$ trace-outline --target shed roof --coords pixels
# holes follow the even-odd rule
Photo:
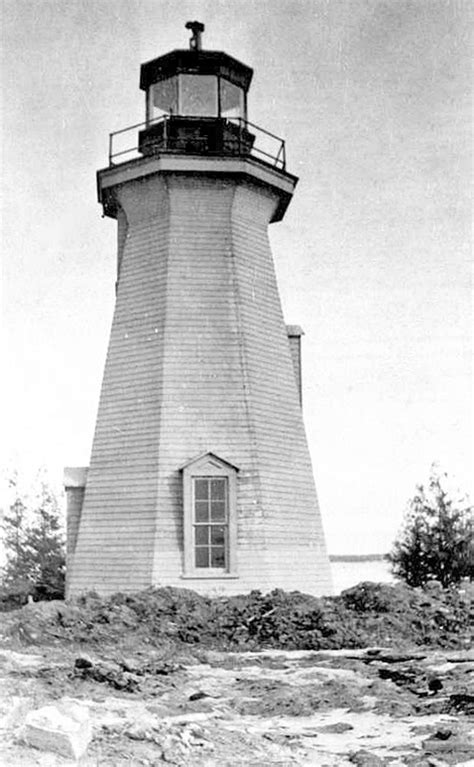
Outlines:
[[[286,327],[287,331],[287,335],[290,337],[299,337],[305,334],[302,328],[298,325],[287,325]]]
[[[63,482],[65,488],[85,487],[87,478],[88,467],[64,467]]]

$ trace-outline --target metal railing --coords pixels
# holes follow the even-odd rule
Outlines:
[[[164,115],[152,120],[135,124],[109,134],[109,165],[116,165],[153,154],[194,154],[212,156],[230,155],[251,157],[281,170],[286,170],[286,156],[285,141],[274,134],[242,118],[193,117],[169,115]]]

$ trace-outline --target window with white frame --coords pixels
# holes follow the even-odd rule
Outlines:
[[[236,480],[238,468],[210,452],[182,466],[183,481],[184,577],[224,577],[236,575],[236,533],[237,529],[236,510]]]
[[[196,568],[227,568],[228,562],[227,548],[228,544],[228,477],[214,477],[193,477],[193,516],[194,564]]]

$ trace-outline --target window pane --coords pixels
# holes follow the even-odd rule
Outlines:
[[[230,118],[233,117],[244,117],[244,93],[241,88],[228,81],[221,77],[220,82],[221,112],[221,116]]]
[[[195,544],[199,546],[200,545],[209,545],[209,532],[210,528],[206,525],[200,525],[195,527]]]
[[[209,521],[209,503],[207,500],[203,501],[195,501],[195,522],[205,522]]]
[[[217,116],[217,78],[212,75],[192,75],[180,74],[180,114],[192,116]]]
[[[208,491],[209,483],[207,479],[196,479],[194,482],[195,498],[201,500],[208,498]]]
[[[211,479],[211,499],[216,500],[225,500],[226,479]]]
[[[219,526],[213,525],[211,528],[211,544],[215,545],[224,546],[225,544],[225,526]]]
[[[225,547],[211,547],[211,567],[225,568]]]
[[[206,547],[196,547],[195,552],[195,564],[196,568],[201,567],[209,567],[209,549]]]
[[[211,521],[225,521],[226,517],[226,506],[224,501],[211,501]]]
[[[155,118],[164,113],[171,114],[176,114],[178,109],[177,88],[177,77],[172,77],[155,84],[151,86],[151,104],[153,113],[151,117]]]

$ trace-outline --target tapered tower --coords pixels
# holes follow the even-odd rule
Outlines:
[[[226,54],[201,49],[202,24],[189,22],[192,33],[190,50],[175,50],[141,66],[140,86],[146,96],[146,123],[111,136],[109,166],[98,172],[98,195],[105,215],[117,219],[118,239],[116,303],[104,374],[89,470],[65,470],[68,493],[68,595],[94,589],[103,594],[164,585],[183,586],[203,592],[233,593],[279,587],[318,594],[330,592],[330,572],[301,412],[299,356],[300,329],[284,324],[267,232],[268,224],[282,220],[298,180],[286,170],[284,142],[247,121],[247,96],[253,70]]]

